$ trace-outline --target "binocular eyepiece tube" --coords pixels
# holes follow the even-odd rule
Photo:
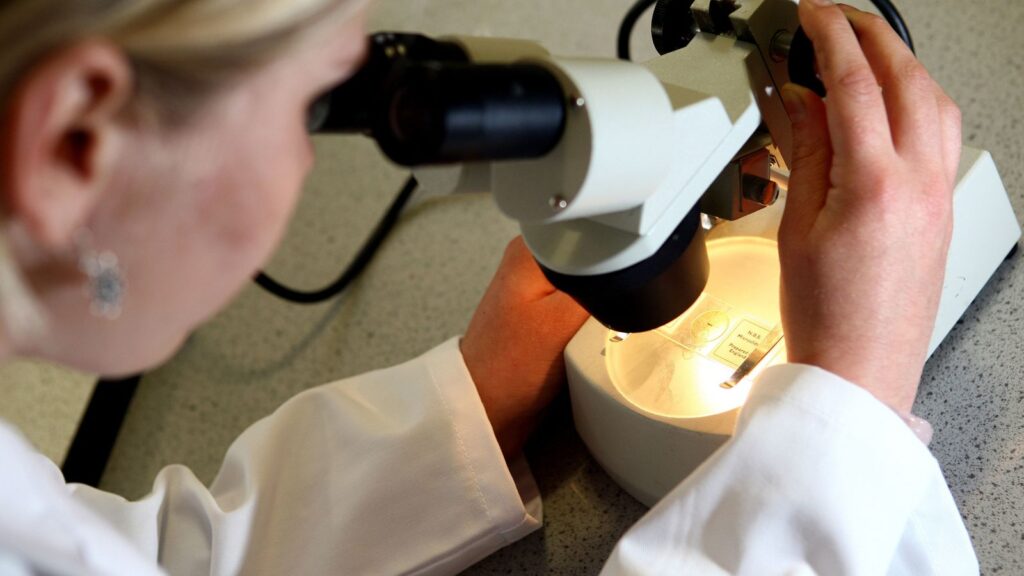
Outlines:
[[[374,135],[384,152],[397,163],[408,166],[430,164],[521,159],[544,156],[558,144],[564,131],[566,119],[566,99],[560,84],[551,72],[540,66],[527,64],[506,65],[424,65],[411,68],[387,93],[384,108],[379,112],[373,127]]]
[[[384,33],[372,37],[369,60],[360,72],[348,82],[326,94],[311,109],[311,130],[318,132],[362,132],[372,136],[391,160],[401,165],[412,166],[537,158],[545,155],[557,146],[565,130],[567,99],[561,84],[552,72],[537,64],[473,64],[457,45],[414,35]]]

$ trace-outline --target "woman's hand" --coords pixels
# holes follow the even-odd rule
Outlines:
[[[783,319],[790,361],[820,366],[859,385],[895,409],[908,413],[912,407],[934,325],[941,293],[952,226],[952,195],[960,157],[961,127],[959,110],[883,19],[845,6],[841,8],[821,0],[803,0],[798,7],[802,24],[814,45],[819,71],[828,93],[826,102],[807,90],[790,84],[782,90],[795,131],[790,191],[780,233]]]
[[[500,445],[507,460],[519,455],[542,410],[553,400],[565,380],[563,356],[564,348],[586,320],[588,314],[567,295],[556,290],[546,279],[519,236],[509,244],[499,268],[475,313],[460,346],[465,362],[474,381]]]

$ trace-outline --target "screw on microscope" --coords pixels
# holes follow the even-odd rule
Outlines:
[[[549,204],[552,209],[556,211],[560,211],[565,209],[568,205],[568,201],[563,197],[559,195],[554,195],[549,200]]]

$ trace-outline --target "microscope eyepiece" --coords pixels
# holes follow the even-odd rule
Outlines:
[[[567,99],[559,79],[548,68],[534,64],[474,64],[460,46],[451,42],[436,41],[420,35],[381,33],[371,37],[368,61],[353,78],[324,95],[310,107],[309,125],[311,132],[360,133],[371,135],[394,162],[407,166],[535,158],[545,155],[557,146],[565,130]]]
[[[528,64],[495,65],[448,64],[430,64],[408,68],[398,81],[387,89],[373,120],[373,134],[384,152],[395,162],[407,166],[533,158],[545,155],[559,143],[565,128],[566,116],[566,98],[560,83],[551,72],[540,66]]]
[[[455,43],[435,40],[419,34],[382,32],[372,35],[368,40],[368,54],[365,62],[353,77],[324,94],[312,104],[309,113],[309,131],[315,133],[359,133],[368,134],[372,131],[373,115],[382,102],[382,97],[388,87],[400,79],[408,67],[425,63],[447,63],[456,64],[469,62],[469,57],[462,48]]]

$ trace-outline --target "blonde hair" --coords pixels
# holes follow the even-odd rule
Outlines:
[[[271,59],[308,35],[309,29],[320,23],[349,16],[364,0],[3,0],[0,13],[0,103],[5,103],[18,80],[34,63],[54,49],[87,38],[101,38],[111,41],[122,49],[135,68],[137,101],[153,104],[157,112],[175,114],[192,108],[212,91],[229,83],[234,77]]]
[[[108,41],[121,48],[135,71],[135,109],[142,109],[159,119],[180,120],[201,105],[203,100],[239,76],[270,61],[310,36],[312,29],[348,18],[367,0],[0,0],[0,109],[5,108],[21,77],[47,54],[78,41],[95,38]],[[0,326],[13,341],[23,340],[38,331],[40,310],[17,267],[0,226]],[[0,206],[0,225],[4,219],[4,207]]]

